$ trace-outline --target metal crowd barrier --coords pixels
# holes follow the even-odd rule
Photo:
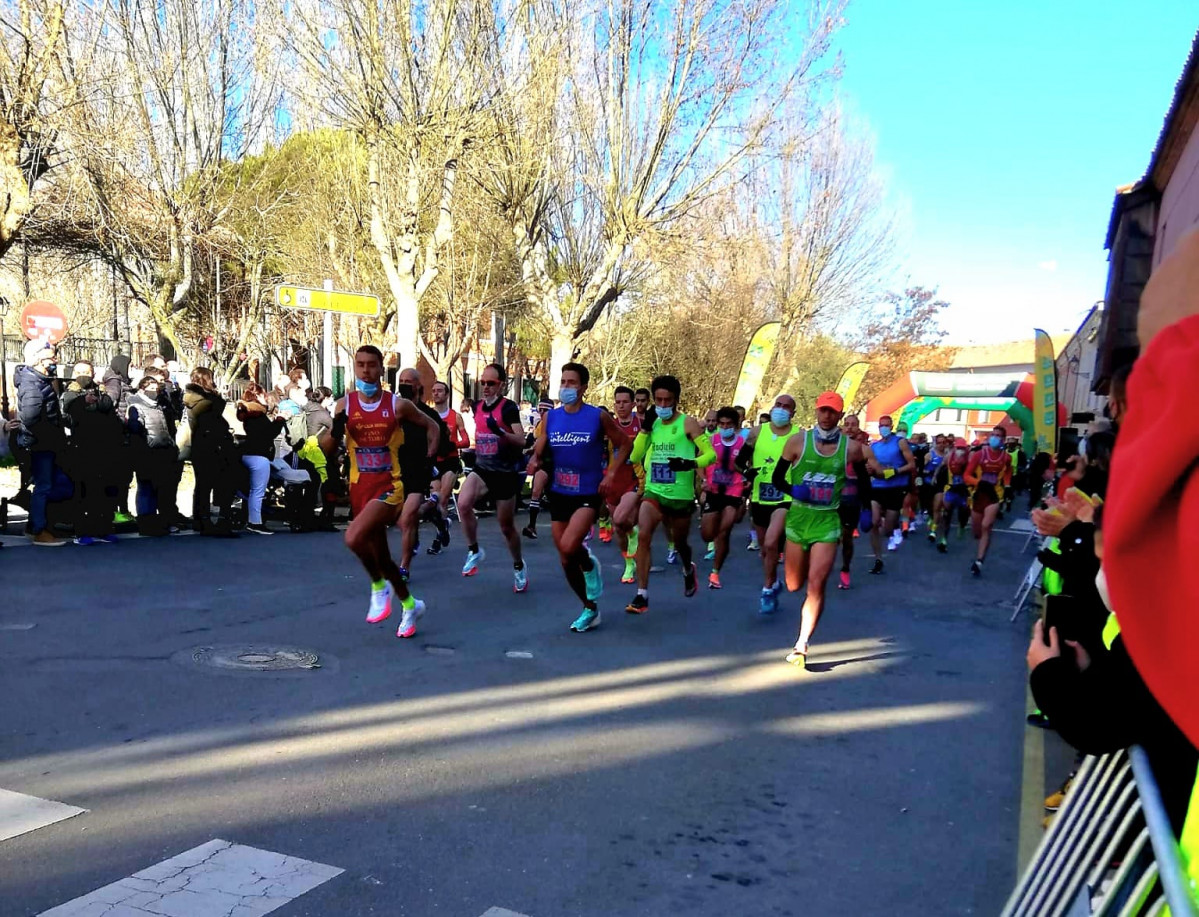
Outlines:
[[[1136,746],[1130,750],[1083,760],[1061,807],[1004,908],[1001,917],[1084,917],[1088,915],[1143,915],[1150,917],[1168,912],[1174,917],[1197,917],[1190,895],[1178,848],[1145,752]]]

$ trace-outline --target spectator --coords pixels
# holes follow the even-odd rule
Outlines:
[[[144,370],[143,378],[152,376],[160,382],[158,401],[168,425],[169,432],[178,447],[179,441],[179,427],[184,415],[181,391],[170,382],[166,369],[155,366],[149,366]],[[177,497],[179,484],[182,477],[184,463],[179,457],[179,452],[177,447],[176,457],[171,476],[163,480],[159,495],[159,511],[168,524],[177,527],[189,526],[192,521],[179,511]]]
[[[93,365],[85,361],[75,363],[71,379],[62,401],[66,424],[71,431],[68,468],[74,482],[78,510],[75,527],[75,544],[87,546],[98,542],[115,543],[114,522],[118,496],[118,486],[124,471],[120,463],[124,455],[124,428],[111,397],[96,383]]]
[[[137,484],[136,501],[138,530],[141,534],[158,536],[179,531],[169,514],[167,501],[177,490],[176,465],[178,461],[178,452],[168,406],[162,402],[162,383],[156,373],[148,373],[139,381],[138,389],[128,400],[127,430]]]
[[[53,547],[64,545],[66,541],[54,536],[49,526],[48,512],[51,503],[64,500],[73,494],[73,486],[59,463],[65,460],[66,439],[56,387],[56,349],[43,341],[31,341],[24,348],[24,364],[15,371],[15,382],[17,387],[19,420],[18,445],[30,451],[30,464],[33,487],[30,508],[30,531],[35,545]]]
[[[199,366],[191,374],[183,398],[191,434],[191,458],[195,480],[193,499],[193,523],[200,534],[219,537],[234,537],[231,524],[230,513],[238,472],[236,466],[240,461],[229,425],[224,417],[226,402],[215,389],[212,371]],[[217,503],[218,520],[214,525],[211,518],[211,502]]]
[[[1091,435],[1088,439],[1087,452],[1082,475],[1075,486],[1084,493],[1090,496],[1104,497],[1106,493],[1112,454],[1115,442],[1114,434],[1107,431],[1101,431]]]
[[[266,489],[270,477],[271,461],[274,455],[274,440],[286,422],[281,418],[272,419],[269,415],[266,400],[266,392],[256,384],[250,384],[237,404],[237,418],[242,423],[245,435],[241,447],[241,459],[249,473],[250,479],[247,500],[248,523],[246,530],[255,534],[269,535],[273,532],[263,524],[262,507]]]
[[[128,400],[133,394],[135,390],[131,382],[129,370],[131,361],[129,355],[117,354],[112,359],[101,379],[101,384],[112,401],[117,415],[124,424],[128,413]],[[118,504],[114,519],[115,523],[128,523],[133,520],[129,512],[128,497],[134,474],[131,450],[123,445],[116,463],[118,475],[116,479]]]

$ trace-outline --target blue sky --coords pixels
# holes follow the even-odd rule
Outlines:
[[[943,322],[952,343],[1014,339],[1039,326],[1053,332],[1075,328],[1091,304],[1103,296],[1106,274],[1105,234],[1115,187],[1142,177],[1199,23],[1199,4],[1192,0],[1153,0],[1149,3],[1102,0],[851,0],[838,44],[844,68],[840,91],[847,108],[866,123],[877,141],[877,162],[902,213],[901,269],[896,281],[935,286],[951,304]]]

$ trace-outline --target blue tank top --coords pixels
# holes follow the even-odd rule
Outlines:
[[[944,462],[945,456],[937,454],[936,450],[930,450],[924,461],[924,471],[923,476],[925,485],[932,484],[941,464]]]
[[[584,404],[576,413],[568,413],[562,406],[551,411],[546,416],[546,435],[553,465],[551,491],[562,495],[593,495],[597,493],[605,466],[605,440],[600,407]]]
[[[871,444],[871,449],[877,462],[885,468],[899,469],[906,463],[900,448],[901,437],[896,434],[892,434],[885,439],[881,439]],[[910,482],[910,475],[906,474],[897,474],[889,479],[877,477],[872,480],[872,488],[886,488],[907,487]]]

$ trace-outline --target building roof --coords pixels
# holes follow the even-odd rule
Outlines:
[[[1150,182],[1160,191],[1165,188],[1189,140],[1196,122],[1199,118],[1199,32],[1197,32],[1181,75],[1176,85],[1174,94],[1143,181]]]
[[[951,369],[979,369],[1004,366],[1031,365],[1035,363],[1035,338],[1031,335],[1025,339],[1000,343],[959,347],[950,366]],[[1051,334],[1055,355],[1072,339],[1072,334]]]

